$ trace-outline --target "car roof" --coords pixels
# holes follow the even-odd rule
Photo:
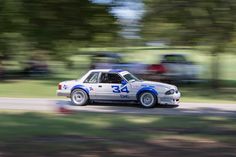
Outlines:
[[[127,71],[120,69],[92,69],[94,70],[90,70],[90,72],[107,72],[116,73],[127,72]]]

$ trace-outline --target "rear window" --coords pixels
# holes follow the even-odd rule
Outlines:
[[[100,72],[92,72],[86,79],[84,82],[85,83],[98,83],[99,73]]]

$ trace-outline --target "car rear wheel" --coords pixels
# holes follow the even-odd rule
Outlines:
[[[155,106],[157,101],[157,99],[155,95],[149,92],[144,92],[140,95],[139,100],[139,101],[142,107],[146,108],[150,108]]]
[[[76,89],[72,91],[71,96],[71,100],[73,104],[78,106],[82,106],[87,104],[88,100],[89,99],[87,94],[84,90],[80,89]]]

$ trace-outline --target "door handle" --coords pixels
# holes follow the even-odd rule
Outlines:
[[[101,88],[103,86],[101,85],[97,86]]]

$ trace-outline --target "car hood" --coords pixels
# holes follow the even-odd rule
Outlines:
[[[172,89],[178,90],[177,89],[177,87],[173,85],[165,83],[150,81],[142,81],[137,83],[140,84],[142,86],[153,86],[157,88]]]

